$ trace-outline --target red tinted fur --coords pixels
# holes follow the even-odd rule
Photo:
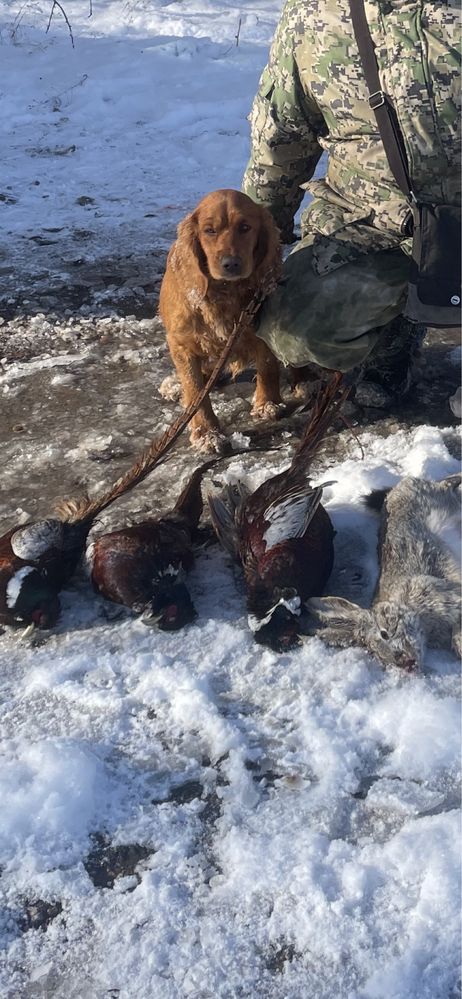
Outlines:
[[[271,272],[277,280],[281,267],[281,252],[278,231],[269,212],[238,191],[222,190],[207,195],[192,213],[178,225],[178,236],[169,253],[160,294],[160,314],[166,329],[171,356],[181,383],[183,406],[188,407],[204,383],[204,375],[217,358],[242,311],[249,303]],[[256,336],[250,325],[240,337],[231,357],[231,370],[235,373],[251,365],[256,367],[256,389],[253,414],[267,417],[280,402],[278,362],[263,341]],[[217,433],[219,424],[208,399],[192,421],[191,439],[198,444],[210,434]]]

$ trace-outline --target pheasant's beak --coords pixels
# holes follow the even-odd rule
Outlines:
[[[30,637],[30,635],[34,633],[35,629],[35,623],[31,622],[20,635],[20,641],[23,641]]]
[[[157,625],[160,630],[172,631],[177,630],[194,620],[197,615],[186,587],[181,583],[176,583],[172,586],[167,588],[164,593],[160,593],[153,597],[151,603],[145,610],[142,617],[142,621],[149,626]]]
[[[142,615],[141,619],[144,624],[148,626],[156,626],[160,620],[163,613],[163,609],[155,613],[148,607]]]

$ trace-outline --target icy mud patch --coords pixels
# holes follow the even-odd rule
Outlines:
[[[40,314],[32,318],[19,317],[0,326],[0,399],[4,419],[0,425],[0,439],[5,457],[5,473],[0,501],[0,519],[7,525],[50,510],[57,499],[101,490],[126,470],[155,436],[162,434],[182,410],[180,404],[163,399],[159,390],[162,380],[173,371],[162,326],[157,318],[137,320],[135,316],[70,316],[62,320],[53,315]],[[256,424],[250,415],[254,373],[249,371],[239,383],[225,383],[212,398],[234,450],[248,449],[253,442],[262,448],[291,441],[293,426],[291,420]],[[151,491],[152,479],[117,508],[153,514],[162,504],[165,482],[168,490],[172,483],[170,467],[156,471],[155,492]],[[190,447],[187,432],[175,448],[177,467],[185,474],[201,461]]]
[[[95,247],[86,257],[72,251],[73,247],[59,244],[55,250],[47,245],[38,244],[33,253],[33,264],[22,259],[15,265],[2,268],[0,251],[0,322],[23,316],[42,318],[51,314],[65,318],[76,315],[106,316],[111,313],[126,316],[134,315],[141,319],[152,315],[159,291],[169,247],[175,238],[176,227],[173,221],[167,219],[161,233],[141,233],[125,247],[119,232],[116,244],[113,233],[106,248],[102,233],[95,234]],[[88,242],[89,237],[81,235],[81,242]],[[117,256],[113,252],[114,242],[117,247]]]
[[[0,325],[0,441],[4,456],[0,513],[2,529],[35,515],[49,513],[56,499],[97,491],[115,481],[156,434],[161,434],[181,411],[180,405],[164,398],[160,391],[161,384],[173,371],[163,329],[152,304],[152,318],[139,319],[133,314],[122,316],[102,306],[101,312],[84,310],[62,317],[53,312],[17,317]],[[424,349],[418,381],[405,405],[387,416],[379,411],[354,409],[350,416],[360,434],[372,426],[375,433],[386,438],[404,428],[428,422],[455,429],[446,436],[448,447],[458,454],[459,442],[456,419],[448,405],[460,377],[452,356],[455,339],[453,331],[429,333]],[[284,380],[284,395],[289,413],[277,422],[256,423],[250,416],[254,372],[247,372],[235,383],[229,382],[213,392],[213,405],[234,450],[285,446],[278,460],[286,461],[306,416],[293,414],[295,403]],[[160,508],[171,483],[170,466],[164,466],[132,495],[117,505],[117,510],[151,513]],[[200,460],[190,447],[185,433],[176,447],[177,462],[185,473]],[[324,453],[335,458],[344,452],[344,435],[334,435],[325,442]],[[114,523],[112,510],[103,523]]]

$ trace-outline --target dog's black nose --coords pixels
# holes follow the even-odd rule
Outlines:
[[[224,274],[231,277],[235,277],[240,275],[242,270],[242,259],[238,256],[224,256],[221,258],[220,265]]]

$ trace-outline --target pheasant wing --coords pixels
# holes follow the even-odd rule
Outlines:
[[[322,496],[323,486],[311,487],[302,482],[289,488],[284,492],[265,509],[263,519],[266,525],[263,535],[263,539],[266,545],[266,552],[289,539],[302,537],[306,532],[318,508]]]
[[[64,526],[60,520],[49,518],[25,525],[12,533],[11,538],[11,548],[16,556],[26,561],[36,561],[51,551],[59,551],[63,548]]]
[[[238,518],[239,550],[241,561],[248,579],[258,578],[269,553],[289,540],[305,536],[319,506],[324,484],[313,488],[305,478],[283,484],[283,475],[265,483],[254,493],[240,510]]]

